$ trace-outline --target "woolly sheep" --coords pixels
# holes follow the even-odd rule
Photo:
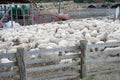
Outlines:
[[[74,34],[75,30],[71,28],[67,30],[69,34]]]
[[[107,35],[109,35],[105,32],[104,32],[100,34],[96,37],[101,41],[106,41],[107,39]]]
[[[45,49],[47,46],[47,44],[43,43],[44,44],[39,44],[38,47],[40,49]]]
[[[1,58],[1,63],[7,63],[14,62],[12,61],[7,58]]]
[[[36,48],[38,44],[38,43],[34,41],[35,42],[32,42],[28,44],[31,49]]]
[[[24,37],[17,39],[21,42],[19,43],[28,43],[29,42],[29,38],[25,37]]]
[[[30,59],[34,59],[38,57],[38,55],[30,55]],[[30,49],[30,51],[40,50],[37,48],[33,49]]]
[[[25,43],[23,43],[19,45],[16,47],[20,47],[24,48],[25,52],[26,51],[30,49],[29,44]]]
[[[100,41],[99,39],[95,37],[91,37],[90,41],[93,45],[94,44]]]
[[[75,60],[71,59],[62,59],[64,60],[60,60],[60,64],[63,63],[71,63]],[[66,56],[69,55],[77,54],[79,53],[74,53],[70,52],[65,54]]]
[[[89,31],[88,28],[83,28],[85,29],[81,30],[81,33],[86,32],[87,33]]]
[[[92,38],[90,34],[88,33],[86,33],[85,36],[85,38],[88,42],[88,44],[92,44],[91,43],[92,39],[91,41]]]
[[[93,31],[93,33],[92,31],[90,35],[93,37],[96,37],[98,34],[96,30]]]
[[[11,48],[13,49],[9,49],[7,53],[16,53],[17,51],[17,49],[15,48]]]
[[[97,48],[97,51],[105,50],[103,49],[106,47],[100,47],[102,48]],[[98,42],[95,43],[97,44],[105,43],[102,41],[98,41]]]
[[[0,60],[1,62],[0,63],[10,63],[14,61],[12,61],[7,58],[1,58]],[[13,67],[9,67],[10,70],[13,70]],[[4,69],[6,69],[5,67]]]
[[[59,47],[66,47],[68,44],[69,43],[65,40],[61,40],[58,44]]]
[[[19,28],[5,29],[0,31],[0,48],[2,51],[0,52],[14,52],[10,49],[14,49],[17,45],[17,47],[22,47],[26,50],[35,49],[33,48],[45,49],[50,47],[54,48],[55,47],[60,47],[73,46],[78,44],[79,46],[79,41],[83,39],[85,39],[89,42],[87,43],[90,44],[99,43],[99,41],[109,42],[109,40],[115,40],[120,41],[119,36],[120,30],[119,25],[119,21],[112,22],[112,20],[105,19],[101,20],[100,19],[98,20],[93,18],[91,19],[83,19],[76,21],[70,20],[72,21],[61,22],[64,24],[58,24],[57,22],[53,23],[49,23],[36,25],[26,26],[22,26]],[[98,48],[98,50],[101,50],[103,48]],[[12,44],[7,44],[9,43],[11,43]],[[16,42],[18,41],[19,43]],[[6,44],[4,44],[5,42]],[[3,49],[4,47],[4,51]]]
[[[60,60],[59,64],[60,63],[61,64],[68,63],[72,63],[72,59],[63,59],[65,60]]]
[[[105,50],[104,51],[114,50],[119,49],[120,49],[120,47],[116,47],[112,48],[105,48]],[[114,54],[107,55],[111,57],[120,56],[120,53],[116,54],[112,53]]]

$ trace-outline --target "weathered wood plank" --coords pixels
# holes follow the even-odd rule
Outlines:
[[[4,53],[1,53],[0,56],[0,58],[15,58],[15,53],[6,53],[8,54]]]
[[[36,72],[44,71],[49,70],[53,70],[62,68],[67,67],[72,67],[80,65],[79,64],[79,62],[72,62],[74,63],[61,64],[52,65],[43,67],[38,67],[26,69],[27,73]]]
[[[100,74],[103,74],[113,72],[120,72],[120,71],[119,67],[118,69],[107,70],[96,72],[91,72],[86,75],[88,76]]]
[[[106,62],[115,62],[120,61],[120,57],[112,57],[114,58],[110,58],[100,59],[92,59],[87,61],[87,64],[93,64],[103,62],[101,63]]]
[[[86,53],[87,45],[87,41],[83,40],[81,40],[80,43],[81,55],[81,59],[80,57],[81,61],[81,65],[80,63],[81,67],[81,78],[87,77],[86,76]]]
[[[32,55],[35,54],[33,55],[39,54],[43,54],[48,53],[55,52],[68,51],[79,50],[79,46],[74,46],[70,47],[65,47],[59,48],[47,49],[38,50],[32,51],[25,51],[25,55]]]
[[[72,54],[74,55],[69,55],[56,57],[52,57],[43,59],[38,58],[40,59],[25,60],[25,64],[31,64],[38,63],[42,63],[54,61],[60,61],[62,59],[68,59],[79,58],[80,54]]]
[[[30,80],[38,80],[45,79],[43,80],[48,79],[55,78],[65,76],[71,76],[80,74],[79,71],[67,71],[65,72],[59,72],[48,74],[46,74],[39,76],[28,77],[27,79]]]
[[[19,69],[20,79],[21,80],[26,80],[26,72],[24,60],[24,49],[22,48],[17,48],[16,59],[17,64]]]
[[[6,66],[6,68],[14,66],[16,66],[16,62],[11,62],[9,63],[0,63],[0,68],[5,68]]]
[[[90,52],[85,54],[88,56],[88,57],[100,55],[109,55],[113,54],[114,55],[119,53],[120,55],[120,49],[113,49],[115,50],[111,49],[113,50],[100,51],[96,52]]]
[[[20,74],[16,71],[11,71],[7,72],[2,72],[0,73],[0,77],[4,77],[17,75]]]
[[[109,43],[104,43],[96,44],[92,44],[88,45],[88,49],[93,48],[95,48],[106,47],[110,47],[114,46],[112,47],[116,46],[120,46],[120,42],[107,42]]]

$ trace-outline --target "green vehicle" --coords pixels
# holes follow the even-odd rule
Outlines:
[[[21,6],[17,5],[12,5],[12,14],[13,18],[16,18],[16,16],[19,20],[19,18],[23,18],[23,15],[26,19],[29,15],[30,13],[30,5],[25,5]]]
[[[88,0],[88,3],[90,3],[94,2],[94,0]]]
[[[74,2],[79,3],[83,3],[85,1],[83,0],[74,0]]]

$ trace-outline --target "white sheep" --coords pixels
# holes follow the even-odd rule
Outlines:
[[[61,40],[58,44],[59,47],[66,47],[68,44],[69,43],[65,40]]]
[[[9,53],[16,53],[17,52],[17,48],[13,48],[11,49],[10,49],[6,52]]]
[[[101,41],[106,41],[107,39],[107,35],[109,35],[105,32],[104,32],[100,34],[96,37]]]
[[[47,44],[45,43],[41,44],[39,44],[38,47],[40,49],[45,49],[47,46]]]
[[[95,31],[92,31],[90,35],[93,37],[96,37],[98,35],[97,30],[93,30]]]
[[[23,43],[17,46],[20,47],[24,48],[25,52],[26,51],[30,49],[29,44],[25,43]]]
[[[27,37],[22,37],[18,39],[20,42],[21,43],[28,43],[29,42],[29,38]]]
[[[89,52],[93,52],[100,51],[104,49],[104,47],[100,47],[102,48],[91,48],[87,51]],[[95,42],[93,39],[93,43],[94,42],[97,44],[104,43],[103,41],[95,40]]]
[[[38,55],[30,55],[30,59],[34,59],[38,58]],[[30,51],[40,50],[38,49],[40,48],[36,48],[34,49],[30,49]]]
[[[36,48],[38,44],[35,40],[34,42],[31,42],[28,44],[31,49]]]
[[[1,58],[0,60],[1,62],[0,63],[10,63],[14,61],[12,61],[7,58]],[[10,71],[14,70],[13,69],[13,67],[9,67]],[[6,69],[8,68],[3,68]]]
[[[63,59],[62,61],[61,59],[59,63],[61,64],[68,63],[72,63],[72,59]]]
[[[88,33],[86,33],[85,36],[85,38],[88,42],[88,44],[91,44],[92,38],[90,34]]]
[[[7,58],[2,58],[1,61],[1,63],[9,63],[14,62],[12,61]]]
[[[60,60],[59,64],[60,62],[60,64],[63,63],[72,63],[74,60],[75,59],[62,59],[64,60]],[[65,56],[70,55],[77,54],[79,53],[75,53],[69,52],[70,53],[66,53]],[[77,60],[75,60],[75,61],[76,61]]]
[[[120,47],[115,47],[111,48],[105,48],[104,52],[105,51],[113,50],[120,49]],[[120,53],[117,54],[112,53],[108,55],[111,57],[120,56],[119,54],[120,54]]]
[[[36,48],[42,49],[46,49],[51,47],[53,48],[58,47],[62,47],[71,46],[80,45],[79,42],[80,40],[85,39],[88,41],[88,44],[101,43],[101,41],[108,42],[110,42],[110,40],[115,40],[120,41],[119,36],[120,30],[119,25],[119,21],[112,22],[111,20],[105,19],[99,20],[101,19],[97,19],[91,18],[93,19],[82,19],[75,21],[72,20],[68,21],[62,23],[64,24],[52,23],[48,23],[36,25],[26,26],[21,26],[20,28],[4,29],[0,31],[0,50],[3,50],[0,52],[14,52],[15,47],[22,47],[26,49],[24,50],[28,50]],[[15,44],[15,40],[17,42],[18,40],[20,44]],[[97,50],[102,50],[102,48],[98,48]],[[63,55],[67,54],[63,52]],[[12,44],[7,44],[10,43]]]
[[[100,47],[102,48],[97,48],[96,51],[99,51],[104,50],[105,47]],[[96,44],[103,44],[105,42],[103,41],[100,41],[96,42]]]
[[[100,41],[99,39],[95,37],[91,37],[90,43],[91,42],[93,44],[94,44]]]

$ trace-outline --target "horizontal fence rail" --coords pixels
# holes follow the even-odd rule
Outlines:
[[[8,72],[4,72],[0,73],[0,77],[4,77],[17,75],[20,73],[17,71],[10,71]]]
[[[104,43],[96,44],[92,44],[88,45],[88,48],[86,49],[96,48],[107,47],[111,47],[120,46],[120,42],[107,42],[109,43]]]
[[[110,55],[114,54],[112,55],[120,54],[120,49],[116,49],[112,50],[108,50],[104,51],[90,52],[85,54],[90,57],[94,56],[103,55]]]
[[[44,67],[40,67],[27,69],[26,70],[28,73],[31,72],[43,71],[50,70],[59,69],[60,68],[71,67],[79,65],[79,62],[76,62],[72,63],[64,64],[52,65]]]
[[[76,50],[74,51],[76,51],[80,49],[80,47],[78,46],[73,46],[71,47],[64,47],[60,48],[48,49],[39,50],[31,51],[25,51],[24,54],[26,55],[30,55],[43,54],[48,53],[48,54],[52,52],[52,53],[55,52],[70,51]]]
[[[0,56],[0,58],[15,58],[15,54],[17,53],[11,53],[5,54],[7,53],[1,53]]]
[[[2,63],[0,64],[0,68],[4,68],[4,67],[8,68],[13,66],[17,66],[16,62],[11,62],[7,63]]]
[[[31,64],[38,63],[42,63],[54,61],[60,61],[62,59],[66,59],[75,58],[79,58],[80,56],[80,54],[75,54],[71,55],[68,55],[64,56],[54,57],[43,59],[37,59],[29,60],[25,60],[25,64]]]
[[[29,77],[28,80],[33,80],[33,79],[37,80],[44,79],[49,79],[53,78],[54,80],[54,78],[66,76],[79,75],[79,71],[66,71],[68,72],[63,72],[65,73],[61,72],[54,73],[47,75],[49,74],[40,76],[35,77],[37,76],[33,77]],[[70,77],[68,77],[68,78],[69,78]]]
[[[92,58],[92,60],[88,60],[87,63],[88,64],[94,64],[102,62],[102,63],[107,62],[120,62],[120,57],[112,57],[114,58],[109,58],[101,59],[97,59],[93,60]]]
[[[119,68],[116,69],[108,70],[107,70],[96,72],[92,72],[91,74],[91,71],[88,75],[87,73],[88,76],[93,75],[101,74],[106,73],[116,72],[120,72]]]

